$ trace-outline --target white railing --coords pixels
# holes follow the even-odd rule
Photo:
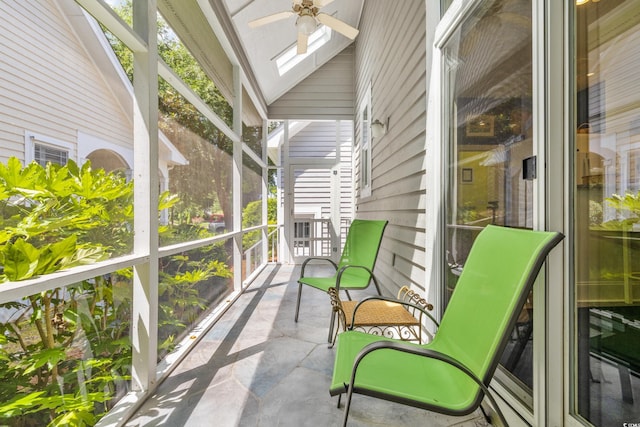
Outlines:
[[[351,222],[351,218],[341,218],[340,223],[340,242],[333,242],[332,229],[332,224],[330,219],[305,219],[294,219],[295,235],[293,241],[293,255],[297,257],[306,257],[310,256],[319,257],[330,257],[338,255],[343,245]],[[338,254],[334,254],[334,248],[336,253]]]
[[[330,219],[310,219],[295,219],[294,224],[293,253],[294,257],[329,257],[332,255],[331,250],[332,246],[331,231],[331,223]]]

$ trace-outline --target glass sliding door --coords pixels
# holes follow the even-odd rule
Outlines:
[[[446,305],[455,288],[457,278],[477,234],[488,224],[525,228],[533,228],[533,181],[535,174],[534,141],[532,122],[532,3],[524,0],[482,1],[462,22],[443,45],[443,55],[445,92],[443,98],[446,175],[446,228],[444,236],[447,265],[447,273],[444,300]],[[518,321],[502,360],[502,377],[515,384],[530,407],[532,382],[532,314],[534,309],[531,297]]]
[[[640,270],[640,73],[640,4],[638,0],[592,1],[578,0],[573,5],[575,63],[574,182],[574,230],[575,265],[573,351],[573,412],[595,426],[631,425],[640,421]]]

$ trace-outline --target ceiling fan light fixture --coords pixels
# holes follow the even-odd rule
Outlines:
[[[308,35],[312,34],[316,29],[317,25],[316,19],[311,15],[307,14],[303,14],[298,17],[296,21],[296,24],[298,32],[303,34]]]

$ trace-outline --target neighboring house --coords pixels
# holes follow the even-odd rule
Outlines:
[[[353,122],[348,120],[328,120],[324,121],[286,121],[271,133],[268,140],[268,150],[271,160],[280,167],[278,173],[279,219],[283,221],[285,237],[282,241],[281,253],[284,257],[284,261],[297,261],[307,256],[325,256],[335,258],[339,256],[346,229],[353,216],[352,150],[353,146]],[[289,209],[285,209],[285,199],[291,205]]]
[[[123,71],[99,26],[72,0],[59,0],[47,2],[3,2],[1,12],[6,30],[0,33],[1,66],[0,71],[0,102],[3,112],[0,116],[0,161],[5,162],[10,157],[17,157],[26,164],[34,160],[42,164],[49,162],[64,164],[70,159],[82,164],[89,160],[94,168],[103,168],[108,171],[120,170],[130,179],[133,166],[133,100],[132,85]],[[166,136],[160,134],[159,162],[160,190],[168,189],[169,169],[175,165],[185,165],[187,161]]]

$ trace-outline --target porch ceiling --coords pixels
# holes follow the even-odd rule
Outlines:
[[[330,40],[314,52],[309,54],[298,64],[282,76],[278,72],[275,60],[282,53],[296,44],[297,35],[294,16],[256,28],[250,28],[248,24],[252,20],[280,12],[292,10],[293,0],[158,0],[158,6],[161,13],[227,99],[231,99],[233,91],[233,63],[239,63],[246,71],[243,116],[245,124],[259,124],[261,120],[260,110],[266,115],[266,107],[283,95],[351,44],[354,41],[333,30]],[[359,26],[364,0],[335,0],[321,8],[321,12],[332,16],[356,28]],[[219,39],[214,33],[220,30],[226,34],[227,40]],[[231,58],[224,53],[230,49],[237,53]],[[251,98],[255,100],[253,104],[247,101]]]
[[[291,70],[281,77],[278,72],[275,61],[278,56],[296,43],[297,36],[294,16],[256,28],[249,28],[248,22],[267,15],[291,10],[292,0],[224,0],[225,6],[234,30],[243,49],[260,90],[267,104],[270,104],[352,43],[350,39],[334,31],[330,41],[306,58]],[[322,12],[333,16],[358,29],[364,0],[335,0],[320,10]]]

